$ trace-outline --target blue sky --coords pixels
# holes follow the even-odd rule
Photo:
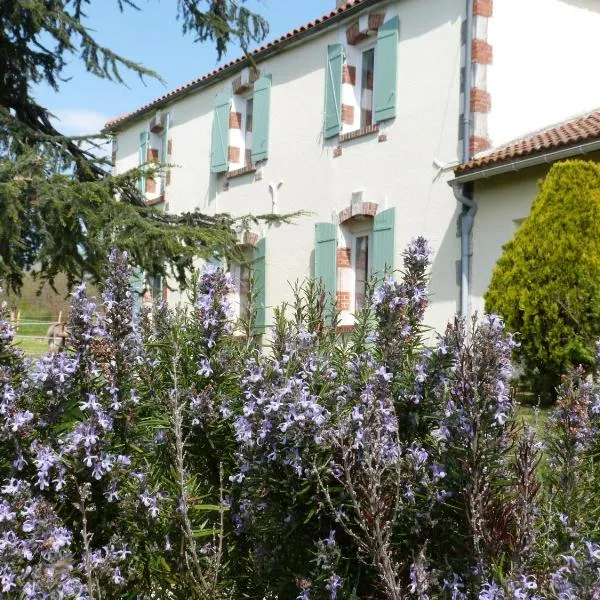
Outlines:
[[[57,93],[47,86],[38,86],[35,91],[38,101],[60,119],[59,128],[64,133],[74,135],[91,133],[98,130],[108,119],[130,111],[163,94],[167,91],[212,70],[217,66],[240,55],[239,47],[231,46],[227,55],[218,63],[214,45],[208,42],[202,44],[194,43],[192,35],[182,36],[181,23],[176,20],[177,0],[135,0],[141,10],[126,9],[123,14],[119,12],[116,0],[92,0],[87,12],[86,23],[100,43],[118,53],[159,73],[166,83],[148,79],[144,83],[135,75],[123,73],[128,87],[100,79],[86,72],[81,62],[74,56],[63,75],[70,80],[63,83]],[[267,40],[275,38],[291,29],[324,14],[335,7],[335,0],[247,0],[246,6],[266,18],[271,28]]]

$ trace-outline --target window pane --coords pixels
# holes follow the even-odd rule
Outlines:
[[[246,117],[245,130],[246,134],[252,132],[252,128],[253,106],[253,98],[247,100],[246,105]]]
[[[253,100],[252,98],[246,101],[246,109],[245,130],[244,134],[245,138],[245,166],[251,166],[252,140],[253,111]]]
[[[355,312],[363,309],[364,305],[368,275],[368,236],[356,237],[355,250]]]
[[[374,60],[374,48],[363,52],[362,58],[361,94],[361,127],[372,125],[373,97]]]

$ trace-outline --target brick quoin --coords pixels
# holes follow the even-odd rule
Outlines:
[[[471,91],[471,106],[472,112],[489,113],[491,109],[491,96],[489,92],[474,87]]]
[[[238,147],[229,146],[228,149],[228,160],[231,162],[238,163],[240,160],[240,148]]]
[[[355,85],[356,81],[356,67],[349,65],[345,64],[343,68],[343,83]]]
[[[340,310],[350,310],[351,293],[349,292],[338,291],[336,295],[337,299],[337,308]]]
[[[240,75],[233,80],[232,85],[233,92],[237,94],[238,93],[242,92],[245,88],[242,84],[242,80],[241,75]]]
[[[240,112],[231,112],[229,118],[229,129],[241,129],[241,125],[242,115]]]
[[[384,13],[371,13],[368,18],[368,25],[369,29],[378,29],[382,25],[384,21],[385,15]]]
[[[493,59],[493,55],[492,46],[483,40],[479,39],[474,39],[472,43],[472,62],[479,64],[484,64],[488,65],[492,64]]]
[[[469,144],[470,150],[471,155],[474,155],[480,152],[487,150],[490,146],[489,141],[485,138],[477,136],[471,136]]]
[[[354,106],[350,105],[342,104],[342,122],[348,124],[352,125],[354,122]]]
[[[488,18],[493,16],[493,0],[475,0],[474,6],[474,10],[473,12],[475,16],[488,17]]]
[[[337,253],[337,268],[351,268],[351,248],[338,248]]]
[[[360,31],[358,21],[349,26],[346,31],[346,35],[347,43],[351,45],[354,45],[367,38],[368,37],[366,33]]]
[[[360,31],[358,21],[349,26],[346,31],[346,36],[348,44],[354,44],[359,36],[360,38]]]

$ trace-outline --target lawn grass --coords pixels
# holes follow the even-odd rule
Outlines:
[[[15,341],[26,354],[32,356],[39,356],[44,354],[48,351],[47,332],[49,324],[38,324],[40,323],[31,324],[20,322],[15,338]]]
[[[517,412],[517,419],[521,421],[523,424],[527,424],[536,429],[540,434],[544,431],[549,414],[551,410],[551,407],[542,407],[538,408],[528,404],[520,404],[519,402]]]

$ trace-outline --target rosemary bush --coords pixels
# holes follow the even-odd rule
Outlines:
[[[600,417],[600,386],[579,369],[565,377],[558,391],[559,401],[545,434],[518,425],[510,386],[513,339],[495,315],[452,324],[431,343],[422,324],[427,304],[428,243],[420,237],[406,249],[402,276],[376,284],[351,336],[338,337],[323,290],[311,280],[296,290],[294,302],[277,310],[269,347],[263,350],[233,322],[229,304],[230,278],[221,268],[209,267],[195,278],[187,305],[172,310],[163,304],[135,316],[127,255],[114,251],[101,298],[88,298],[83,286],[73,292],[67,351],[32,361],[19,351],[5,313],[0,320],[0,589],[3,598],[141,598],[460,599],[600,598],[600,563],[597,459]]]

